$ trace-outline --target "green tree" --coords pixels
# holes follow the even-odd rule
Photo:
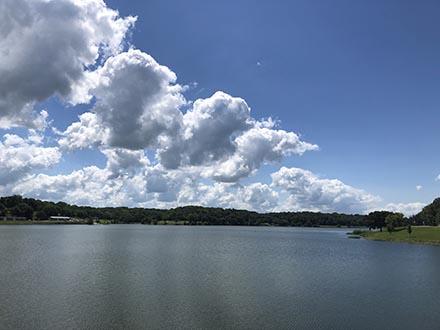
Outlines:
[[[432,225],[434,226],[439,224],[440,222],[440,198],[437,198],[430,204],[424,207],[420,213],[413,217],[414,221],[415,224],[422,225]]]
[[[386,218],[386,227],[389,234],[391,234],[394,230],[394,222],[392,218],[392,216],[391,218],[390,216]]]
[[[390,234],[394,231],[395,227],[403,223],[404,216],[400,213],[393,213],[386,216],[385,221],[387,229]]]
[[[3,203],[0,203],[0,215],[5,215],[6,213],[6,208]]]
[[[28,204],[24,203],[21,203],[13,207],[11,211],[12,215],[21,217],[25,217],[27,219],[32,219],[33,215],[33,209]]]
[[[142,222],[155,224],[159,221],[182,222],[192,225],[253,225],[296,226],[319,226],[323,225],[336,226],[367,226],[381,228],[385,226],[383,218],[391,212],[374,212],[367,216],[355,214],[322,213],[318,212],[292,212],[270,213],[259,213],[240,210],[194,206],[180,207],[168,210],[119,207],[96,208],[92,207],[71,205],[61,202],[56,203],[17,196],[9,197],[0,197],[0,204],[4,205],[4,211],[0,208],[0,212],[10,215],[23,216],[40,220],[46,219],[52,216],[68,216],[81,219],[107,219],[115,223],[138,223]]]
[[[49,217],[47,213],[46,213],[44,209],[40,210],[35,212],[35,218],[38,220],[45,220],[49,219]]]
[[[47,203],[42,210],[47,216],[47,217],[61,215],[62,211],[59,207],[51,203]]]
[[[386,217],[392,214],[392,212],[384,211],[375,211],[370,213],[369,213],[366,218],[366,222],[370,230],[373,229],[380,229],[382,232],[382,228],[386,226]]]

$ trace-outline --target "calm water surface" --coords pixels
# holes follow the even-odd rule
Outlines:
[[[322,229],[228,227],[190,227],[123,225],[104,226],[0,226],[0,329],[127,329],[162,328],[299,329],[440,329],[440,247],[410,245],[347,239],[344,230]]]

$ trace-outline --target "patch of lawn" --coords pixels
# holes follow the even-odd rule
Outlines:
[[[390,233],[385,230],[383,232],[373,231],[366,231],[362,232],[362,236],[367,239],[388,241],[403,242],[412,243],[427,244],[440,245],[440,227],[416,226],[412,226],[412,233],[408,235],[406,228],[396,228],[396,230]]]

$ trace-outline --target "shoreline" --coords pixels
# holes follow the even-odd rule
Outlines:
[[[406,229],[399,228],[400,230],[389,233],[385,230],[381,232],[379,231],[354,231],[350,234],[358,235],[367,240],[376,241],[388,242],[395,243],[403,243],[423,245],[440,246],[440,226],[412,226],[413,232],[409,234]]]
[[[74,221],[62,221],[40,220],[37,221],[33,220],[19,220],[15,221],[0,221],[0,226],[15,225],[122,225],[132,225],[155,226],[165,226],[188,227],[256,227],[264,227],[287,228],[320,228],[343,229],[351,230],[363,228],[364,227],[346,226],[332,226],[328,225],[306,226],[281,226],[265,224],[259,225],[247,225],[239,224],[235,225],[227,224],[223,225],[215,224],[187,224],[171,221],[171,223],[161,223],[153,224],[137,222],[125,223],[121,222],[119,223],[101,222],[103,223],[97,222],[91,223],[86,220],[73,222]]]
[[[71,222],[65,221],[57,221],[43,220],[39,221],[29,220],[20,220],[18,221],[0,221],[0,226],[3,225],[7,226],[8,225],[91,225],[86,221],[69,221]]]

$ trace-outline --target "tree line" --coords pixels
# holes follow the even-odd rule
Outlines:
[[[421,212],[417,214],[410,218],[410,222],[416,225],[420,225],[437,226],[440,224],[440,198],[437,198],[430,204],[424,207]]]
[[[378,211],[372,212],[367,215],[312,212],[286,212],[258,213],[253,211],[194,206],[179,207],[168,210],[145,208],[111,207],[95,207],[71,205],[63,202],[56,202],[45,201],[14,195],[16,196],[0,197],[0,216],[12,216],[23,217],[30,220],[46,220],[53,216],[67,216],[73,218],[88,220],[105,220],[111,223],[129,223],[162,224],[174,223],[190,225],[238,225],[261,226],[304,226],[308,227],[327,226],[368,227],[372,229],[378,229],[387,228],[387,223],[392,223],[393,227],[404,226],[410,222],[414,224],[437,224],[440,216],[440,199],[435,201],[435,207],[431,208],[426,207],[420,214],[408,219],[399,213],[384,211]]]

